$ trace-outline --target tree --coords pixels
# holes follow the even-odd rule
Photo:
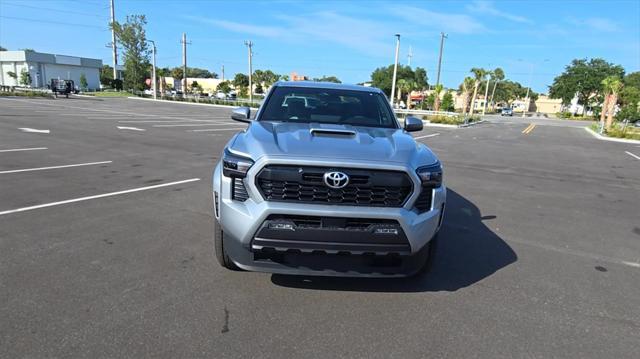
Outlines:
[[[113,79],[113,69],[111,66],[107,65],[103,65],[103,66],[100,71],[100,83],[105,86],[109,86],[111,83]]]
[[[615,76],[622,80],[624,74],[624,70],[621,66],[606,62],[604,59],[596,58],[590,60],[584,59],[574,59],[570,64],[566,66],[564,72],[555,78],[552,85],[549,88],[549,94],[551,98],[562,99],[563,105],[569,105],[576,94],[578,97],[578,104],[583,106],[585,114],[593,99],[602,99],[602,81],[609,76]]]
[[[494,106],[494,97],[496,89],[498,82],[499,82],[505,79],[505,75],[504,71],[500,68],[498,67],[491,72],[491,81],[495,82],[494,83],[494,86],[492,91],[490,103],[492,104],[492,109]]]
[[[280,78],[283,81],[289,81],[290,79],[289,75],[281,75]]]
[[[439,111],[440,107],[440,95],[443,90],[443,85],[441,84],[437,84],[434,88],[433,94],[434,94],[433,106],[434,110],[435,111]]]
[[[234,77],[233,83],[234,87],[238,90],[240,90],[240,94],[245,97],[247,93],[247,89],[249,85],[249,80],[247,75],[241,73],[237,73]]]
[[[625,76],[623,80],[624,87],[622,89],[620,93],[620,110],[616,115],[616,119],[620,121],[626,120],[633,122],[640,120],[640,72],[634,72]]]
[[[196,93],[201,93],[203,92],[203,88],[202,87],[197,81],[193,81],[191,84],[191,92]]]
[[[441,109],[445,111],[454,111],[455,108],[454,101],[453,97],[450,91],[447,91],[444,95],[442,100]]]
[[[471,101],[472,97],[471,95],[475,86],[475,80],[471,77],[466,77],[460,85],[459,89],[463,94],[463,104],[462,113],[465,114],[467,113],[469,105]]]
[[[418,84],[415,80],[410,78],[408,79],[403,78],[397,81],[398,94],[398,98],[400,99],[402,95],[402,93],[406,92],[407,98],[406,105],[408,110],[411,106],[411,92],[416,89],[417,89]]]
[[[7,51],[7,49],[1,46],[0,47],[0,51]]]
[[[171,70],[171,76],[174,78],[178,79],[182,79],[183,77],[183,68],[181,67],[176,67]]]
[[[255,87],[255,93],[258,94],[263,94],[264,92],[264,90],[261,83],[257,83]]]
[[[398,65],[397,76],[397,81],[402,79],[409,80],[413,80],[416,85],[416,90],[422,90],[428,87],[428,80],[426,70],[418,67],[415,71],[408,66]],[[372,86],[377,87],[384,91],[389,96],[391,92],[394,65],[388,65],[390,66],[378,68],[371,73]]]
[[[623,86],[622,80],[616,76],[608,76],[602,81],[603,91],[605,95],[605,99],[604,104],[602,110],[602,114],[601,121],[604,120],[604,113],[607,113],[606,128],[608,130],[610,130],[613,122],[613,116],[615,111],[615,107],[617,103],[619,94]]]
[[[17,80],[17,75],[16,73],[12,71],[8,71],[7,74],[7,75],[15,80]]]
[[[118,41],[124,48],[123,54],[124,60],[124,84],[125,88],[139,91],[145,89],[145,82],[149,65],[149,48],[146,39],[146,34],[145,27],[147,23],[145,15],[132,15],[126,17],[126,22],[122,24],[116,21],[111,24],[112,29],[115,31]]]
[[[187,77],[196,78],[212,78],[217,79],[219,75],[214,72],[211,72],[205,69],[192,67],[187,67]],[[180,71],[182,71],[182,68],[180,68]]]
[[[23,68],[20,74],[20,84],[24,86],[29,86],[31,83],[31,78],[30,73],[24,69]]]
[[[323,75],[322,77],[318,78],[314,78],[313,81],[320,82],[343,83],[335,76],[329,76]]]
[[[481,83],[485,78],[488,72],[485,69],[481,68],[473,68],[469,71],[474,75],[475,82],[474,83],[474,88],[470,109],[470,115],[473,115],[475,104],[476,99],[479,86]]]
[[[86,76],[84,72],[80,74],[80,88],[84,91],[86,91],[88,87],[88,84]]]
[[[228,94],[231,90],[230,82],[229,81],[225,81],[218,84],[216,90],[221,92],[225,94]]]

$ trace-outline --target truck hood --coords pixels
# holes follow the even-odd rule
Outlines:
[[[264,156],[308,157],[322,157],[336,159],[395,162],[411,165],[423,165],[435,163],[438,158],[424,145],[415,141],[410,134],[401,129],[393,129],[330,124],[253,121],[247,130],[238,134],[229,142],[232,150],[249,155],[252,159],[256,160]]]

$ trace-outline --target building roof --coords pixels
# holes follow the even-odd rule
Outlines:
[[[72,56],[52,54],[21,50],[19,51],[0,51],[0,61],[13,62],[23,62],[21,61],[31,62],[50,63],[55,64],[77,66],[100,68],[102,67],[102,60],[100,59],[87,58]]]
[[[373,87],[366,87],[358,85],[341,84],[329,82],[305,81],[278,81],[273,85],[280,87],[290,87],[309,88],[332,89],[337,89],[359,91],[366,92],[379,93],[383,93],[380,89]]]

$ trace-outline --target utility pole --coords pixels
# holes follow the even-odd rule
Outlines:
[[[147,40],[152,43],[152,68],[153,98],[155,101],[157,98],[157,91],[156,70],[156,46],[154,41],[152,40]]]
[[[442,57],[443,53],[444,39],[448,38],[448,36],[443,32],[441,32],[441,37],[439,55],[437,77],[436,85],[440,84],[440,77],[441,71]]]
[[[394,68],[392,80],[391,99],[391,103],[393,109],[394,105],[394,100],[396,84],[397,70],[398,64],[398,60],[400,41],[400,34],[395,34],[396,38],[397,38],[396,42],[395,57]]]
[[[187,49],[186,45],[191,43],[186,41],[186,33],[183,33],[182,36],[182,41],[181,39],[183,54],[183,87],[182,89],[184,94],[186,94],[187,88],[187,54],[186,49]]]
[[[533,63],[531,63],[530,66],[530,74],[529,85],[527,88],[527,90],[525,98],[525,102],[522,115],[522,118],[525,118],[525,115],[527,111],[529,108],[529,94],[531,86],[532,79],[533,73]]]
[[[115,17],[114,0],[110,0],[110,8],[111,24],[112,44],[111,42],[112,48],[113,70],[113,76],[114,80],[117,79],[117,69],[116,71],[117,63],[117,48],[115,30],[112,25],[115,23]]]
[[[253,42],[249,40],[250,41],[245,41],[245,45],[247,46],[248,50],[248,54],[249,74],[249,101],[252,102],[252,54],[253,56],[252,50]]]
[[[224,64],[222,64],[221,73],[221,79],[223,83],[225,80]]]
[[[412,48],[410,45],[408,55],[407,54],[408,61],[408,66],[411,66],[411,60],[413,56],[412,52]]]

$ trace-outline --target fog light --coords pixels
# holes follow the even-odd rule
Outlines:
[[[292,224],[284,223],[270,223],[269,225],[269,229],[286,230],[293,230],[294,228]]]
[[[378,228],[373,232],[376,234],[391,234],[396,235],[398,234],[398,230],[393,228]]]

